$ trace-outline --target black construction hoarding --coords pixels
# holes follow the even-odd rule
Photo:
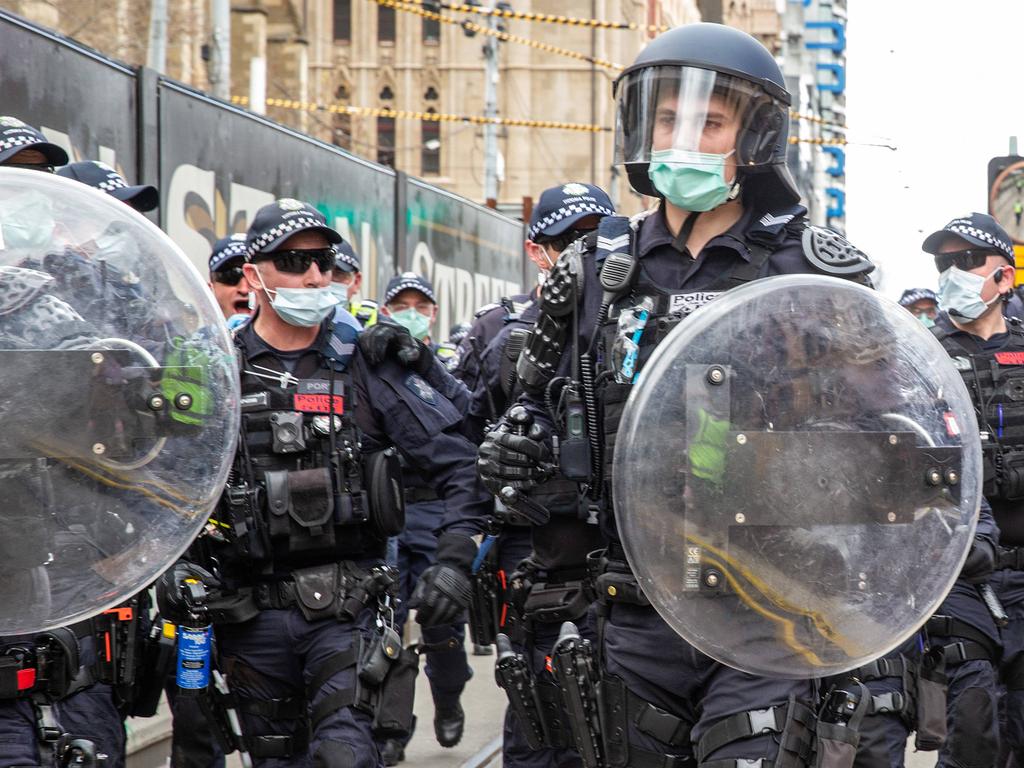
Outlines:
[[[133,69],[104,57],[88,48],[24,22],[19,17],[0,10],[0,115],[14,117],[43,130],[49,140],[65,148],[72,160],[97,159],[117,168],[133,183],[137,176],[137,140],[136,79]]]
[[[364,277],[363,293],[368,297],[377,297],[387,279],[396,272],[394,219],[395,175],[391,170],[353,157],[332,147],[240,109],[221,103],[172,81],[159,80],[160,170],[163,218],[167,233],[193,257],[208,251],[211,241],[235,231],[244,231],[258,207],[279,197],[290,197],[312,202],[356,249],[362,258]]]
[[[523,226],[493,211],[414,179],[408,179],[406,193],[406,238],[410,269],[432,279],[439,304],[436,338],[445,339],[451,325],[469,320],[476,308],[506,296],[523,293]]]

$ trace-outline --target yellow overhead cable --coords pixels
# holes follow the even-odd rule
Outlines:
[[[508,127],[518,127],[561,130],[596,133],[612,131],[610,127],[589,124],[469,115],[364,107],[340,104],[328,104],[290,99],[267,98],[264,105],[271,107],[303,111],[378,117],[448,123],[493,124]],[[822,146],[844,146],[852,144],[897,149],[890,144],[853,142],[843,138],[828,139],[788,137],[789,144],[806,143]],[[236,95],[231,97],[231,102],[246,107],[249,103],[249,97]]]
[[[803,120],[821,125],[827,128],[838,131],[843,131],[847,130],[847,125],[830,122],[819,116],[811,114],[803,113],[791,110],[789,114],[792,119],[799,120]]]
[[[467,21],[461,21],[421,7],[423,0],[372,0],[379,5],[404,11],[430,19],[458,26],[508,42],[513,42],[618,71],[624,70],[623,66],[610,61],[593,57],[574,51],[509,33],[495,30]],[[471,12],[520,19],[568,24],[577,26],[614,27],[614,23],[544,14],[494,10],[460,4],[441,4],[444,9],[465,12]],[[847,130],[845,125],[830,122],[818,116],[790,110],[791,119],[810,121],[834,130]],[[650,31],[667,31],[669,26],[652,27]],[[638,24],[620,28],[639,29]],[[592,126],[591,131],[610,130]],[[808,140],[820,144],[820,140]],[[791,138],[790,143],[796,143]]]
[[[439,122],[483,124],[492,124],[510,127],[542,128],[588,132],[594,133],[612,130],[605,127],[587,124],[552,121],[547,121],[468,115],[444,114],[439,113],[364,107],[340,104],[327,104],[287,99],[267,98],[265,102],[266,106],[304,111],[333,113]],[[231,99],[233,104],[247,105],[249,101],[248,97],[234,95]]]
[[[851,143],[846,138],[803,138],[790,136],[787,141],[791,144],[806,143],[822,146],[845,146]]]
[[[493,10],[479,6],[467,5],[459,3],[442,3],[438,5],[446,10],[471,13],[517,20],[533,21],[574,26],[607,29],[640,30],[655,33],[668,31],[671,27],[667,25],[644,25],[633,22],[613,22],[604,20],[569,17],[562,15],[548,14],[498,9]],[[413,4],[422,5],[422,0],[406,0]]]
[[[496,30],[468,21],[462,21],[431,11],[426,10],[414,3],[401,0],[372,0],[379,5],[415,14],[430,19],[454,25],[508,42],[513,42],[525,45],[540,50],[553,53],[618,71],[624,68],[622,66],[610,61],[593,57],[574,51],[509,33]]]

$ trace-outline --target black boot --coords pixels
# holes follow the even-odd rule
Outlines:
[[[400,739],[391,738],[384,741],[380,749],[382,759],[385,766],[396,766],[405,759],[404,746]]]
[[[454,705],[441,707],[436,705],[434,721],[435,735],[440,746],[449,748],[459,744],[463,734],[465,721],[465,716],[461,706],[457,701]]]

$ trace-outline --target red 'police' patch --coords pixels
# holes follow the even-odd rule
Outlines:
[[[331,413],[331,404],[327,394],[295,394],[293,404],[295,410],[308,413],[312,413],[327,414]],[[339,415],[344,414],[344,397],[335,394],[333,397],[334,402],[333,413]]]
[[[998,363],[1002,365],[1024,365],[1024,352],[1019,351],[1015,352],[999,352],[995,353],[995,358]]]

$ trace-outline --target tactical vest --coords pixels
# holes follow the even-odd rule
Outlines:
[[[984,481],[983,492],[987,499],[1018,502],[1024,501],[1024,329],[1018,321],[1008,321],[1009,339],[1002,349],[992,352],[985,352],[975,337],[958,331],[951,323],[943,322],[933,328],[933,333],[949,354],[962,377],[972,398],[982,439]]]
[[[357,333],[349,326],[337,323],[311,366],[304,357],[293,375],[272,376],[249,362],[243,334],[236,335],[241,375],[241,434],[235,464],[219,509],[221,530],[228,532],[226,551],[217,553],[230,576],[246,584],[284,575],[296,568],[381,555],[387,538],[404,529],[404,509],[398,453],[393,447],[368,448],[355,422],[356,399],[347,367]]]
[[[629,287],[618,296],[599,317],[601,321],[596,329],[597,353],[594,360],[583,360],[584,385],[593,388],[601,413],[600,433],[603,437],[603,448],[595,443],[598,456],[593,456],[594,470],[603,480],[603,491],[606,502],[610,502],[609,482],[611,478],[615,442],[620,420],[633,383],[616,382],[616,372],[622,367],[622,356],[615,354],[620,315],[640,305],[646,297],[651,305],[630,370],[632,378],[641,371],[654,350],[682,320],[726,291],[756,279],[773,251],[769,246],[755,243],[747,243],[751,256],[749,261],[738,261],[723,272],[709,285],[697,290],[669,290],[650,279],[636,253],[637,234],[627,230],[606,235],[603,231],[598,241],[595,261],[602,270],[613,252],[608,244],[619,244],[614,253],[619,258],[628,252],[636,265]],[[629,236],[628,250],[623,248],[621,237]],[[615,224],[606,218],[601,223],[607,227]]]

